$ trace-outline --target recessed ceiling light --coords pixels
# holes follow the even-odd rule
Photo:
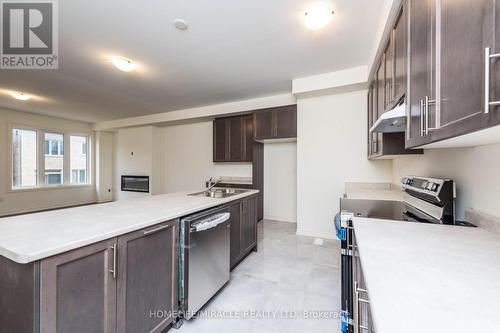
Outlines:
[[[175,27],[179,30],[183,31],[187,30],[189,25],[188,25],[187,21],[186,21],[182,19],[175,19],[173,22]]]
[[[110,60],[115,67],[122,71],[129,72],[134,70],[137,68],[137,64],[132,61],[132,60],[122,57],[117,56],[113,56]]]
[[[24,94],[26,93],[15,91],[9,91],[9,94],[14,98],[18,100],[25,101],[26,101],[32,98],[32,96],[30,95]]]
[[[314,4],[306,9],[303,19],[303,24],[307,29],[315,31],[324,28],[331,20],[334,13],[327,5],[323,4]]]

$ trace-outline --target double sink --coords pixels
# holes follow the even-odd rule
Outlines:
[[[225,188],[212,188],[212,189],[200,192],[199,192],[188,194],[190,196],[208,197],[215,198],[224,198],[229,197],[247,192],[250,191],[245,189]]]

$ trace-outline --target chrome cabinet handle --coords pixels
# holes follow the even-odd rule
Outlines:
[[[116,266],[117,268],[117,247],[115,242],[111,247],[111,249],[113,252],[113,257],[112,262],[113,260],[113,266],[111,270],[109,271],[112,275],[114,279],[116,279],[117,273]]]
[[[429,107],[430,105],[434,105],[436,102],[436,100],[431,100],[427,95],[425,98],[424,108],[425,112],[425,135],[428,135],[430,130],[434,130],[437,128],[432,128],[430,127],[429,114]]]
[[[490,90],[491,68],[491,60],[493,59],[500,58],[500,53],[495,54],[491,54],[491,47],[486,47],[485,50],[485,89],[484,114],[488,114],[491,106],[496,106],[500,105],[500,101],[490,101]]]
[[[143,232],[144,236],[145,236],[158,232],[167,228],[171,226],[169,225],[163,225],[149,230],[147,230]]]
[[[420,100],[420,130],[420,135],[423,136],[425,135],[424,122],[424,101],[422,100]]]
[[[355,304],[354,308],[355,314],[354,321],[355,319],[354,325],[355,323],[355,333],[359,333],[360,327],[361,327],[360,318],[360,312],[358,298],[359,300],[359,294],[357,290],[358,288],[358,283],[355,279],[354,284],[354,290]]]
[[[359,286],[356,290],[359,292],[367,293],[369,292],[365,289],[359,288]]]

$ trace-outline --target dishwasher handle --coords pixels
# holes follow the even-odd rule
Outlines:
[[[197,222],[191,225],[190,229],[190,233],[193,233],[202,231],[210,229],[215,227],[222,223],[227,222],[230,218],[230,213],[228,212],[224,212],[218,214],[212,215]]]

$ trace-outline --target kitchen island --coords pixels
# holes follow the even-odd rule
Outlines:
[[[248,207],[247,201],[254,201],[259,191],[250,190],[223,198],[215,198],[187,195],[196,191],[182,192],[132,199],[109,203],[57,210],[4,218],[0,219],[0,332],[162,332],[175,320],[178,307],[178,284],[179,218],[214,207]],[[163,311],[161,316],[151,314],[155,311]],[[232,219],[230,223],[236,225],[240,222]],[[256,219],[254,225],[256,236]]]
[[[365,218],[354,218],[353,222],[356,238],[357,249],[369,298],[369,305],[376,332],[391,333],[452,332],[456,333],[477,332],[497,332],[500,328],[500,318],[498,314],[498,300],[500,296],[500,286],[497,281],[500,274],[500,235],[483,229],[419,223],[413,223]]]

